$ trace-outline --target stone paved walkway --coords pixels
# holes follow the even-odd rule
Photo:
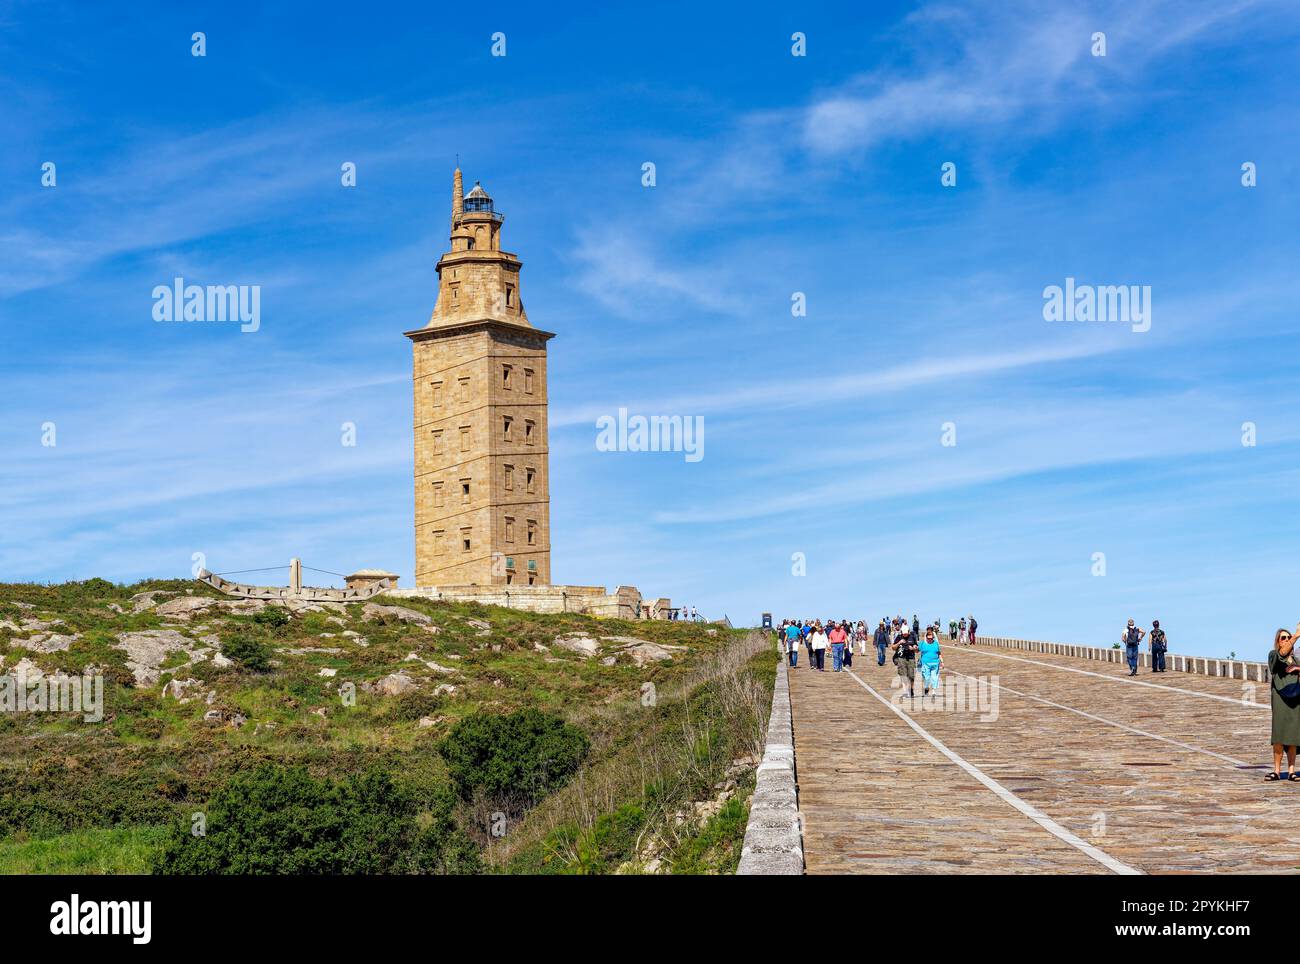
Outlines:
[[[1300,811],[1300,784],[1263,782],[1271,758],[1267,685],[1171,672],[1128,679],[1126,667],[1063,657],[944,644],[945,679],[969,687],[971,677],[986,681],[985,695],[997,694],[996,712],[921,710],[895,712],[895,668],[858,655],[851,673],[815,673],[802,664],[790,673],[796,767],[807,873],[1283,873],[1300,871],[1300,856],[1280,857],[1278,842],[1293,834]]]

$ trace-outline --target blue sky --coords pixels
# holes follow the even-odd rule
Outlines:
[[[533,324],[559,334],[550,344],[553,577],[556,582],[626,584],[747,623],[759,615],[976,614],[985,631],[1108,645],[1128,617],[1163,620],[1175,651],[1262,656],[1276,626],[1295,624],[1300,465],[1294,382],[1300,166],[1300,15],[1282,2],[1001,3],[574,6],[393,4],[327,16],[318,5],[0,5],[0,352],[5,418],[0,421],[0,580],[187,576],[196,551],[218,572],[282,564],[295,554],[321,569],[412,568],[410,330],[431,314],[455,157],[506,214],[505,246],[523,258],[523,299]],[[191,284],[260,284],[262,328],[153,322],[151,290],[180,274]],[[1151,286],[1151,330],[1110,322],[1045,322],[1042,289],[1066,281]],[[597,451],[595,419],[617,412],[704,416],[705,456]],[[342,162],[357,164],[357,187],[340,185]],[[207,56],[191,57],[192,32],[206,33]],[[342,422],[357,425],[357,446],[340,445]],[[493,32],[506,33],[506,57],[490,56]],[[1242,187],[1242,163],[1257,165],[1258,186]],[[807,34],[807,56],[791,56],[793,32]],[[807,317],[791,316],[792,293],[806,294]],[[56,163],[57,186],[40,185],[44,162]],[[940,185],[943,163],[957,165],[956,187]],[[1106,57],[1091,56],[1094,32],[1106,33]],[[1242,446],[1242,423],[1256,424],[1257,445]],[[644,162],[656,164],[656,186],[641,186]]]

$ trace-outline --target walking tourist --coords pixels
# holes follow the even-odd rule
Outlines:
[[[1120,640],[1125,644],[1126,658],[1130,669],[1129,676],[1137,676],[1137,669],[1140,643],[1146,632],[1135,626],[1135,621],[1130,618]]]
[[[810,643],[812,660],[810,664],[819,671],[824,672],[825,654],[828,641],[827,636],[818,621],[809,637]]]
[[[974,616],[972,614],[969,618],[969,626],[967,644],[970,645],[974,645],[976,641],[977,622]]]
[[[958,644],[965,644],[967,640],[967,623],[965,617],[961,617],[958,626]]]
[[[1167,650],[1167,641],[1165,632],[1161,629],[1159,621],[1155,620],[1152,625],[1152,629],[1149,635],[1150,637],[1151,673],[1161,673],[1166,671],[1165,654]]]
[[[801,640],[801,627],[792,621],[785,628],[785,645],[789,659],[789,664],[792,668],[797,667],[798,656],[798,652]]]
[[[925,638],[919,645],[919,654],[923,685],[923,697],[938,688],[940,673],[942,666],[942,661],[940,645],[933,627],[926,630]]]
[[[828,639],[832,653],[833,671],[838,673],[843,670],[847,635],[842,624],[833,624],[828,634]]]
[[[957,631],[958,625],[956,619],[949,619],[949,637],[951,641],[955,641],[957,638]]]
[[[1271,781],[1285,779],[1293,782],[1298,780],[1295,768],[1297,747],[1300,743],[1300,668],[1294,648],[1300,629],[1298,624],[1295,633],[1282,629],[1276,630],[1274,648],[1268,653],[1268,664],[1271,675],[1270,691],[1272,716],[1271,738],[1273,753],[1273,770],[1265,779]],[[1288,774],[1284,779],[1281,774],[1281,763],[1284,752],[1287,759]]]
[[[885,665],[885,654],[890,641],[889,636],[889,631],[885,619],[882,618],[878,626],[875,631],[873,639],[877,652],[879,666]]]
[[[894,661],[900,679],[907,687],[909,697],[914,697],[914,683],[915,679],[917,644],[904,624],[894,643]]]

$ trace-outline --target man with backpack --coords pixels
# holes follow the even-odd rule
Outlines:
[[[976,640],[977,621],[973,615],[971,615],[969,621],[969,633],[967,641],[968,645],[974,645]]]
[[[1146,632],[1136,627],[1134,619],[1129,619],[1126,627],[1122,635],[1122,641],[1125,646],[1127,660],[1130,670],[1129,676],[1137,676],[1137,669],[1140,643]]]

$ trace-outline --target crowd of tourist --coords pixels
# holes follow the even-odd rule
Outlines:
[[[800,649],[806,652],[806,666],[810,669],[824,672],[826,668],[826,651],[830,650],[832,672],[838,672],[851,666],[855,648],[859,656],[865,656],[874,648],[878,666],[884,666],[888,654],[911,697],[915,695],[915,680],[919,666],[924,696],[937,689],[942,663],[940,640],[942,635],[941,620],[936,620],[922,629],[919,619],[914,613],[910,622],[902,615],[882,618],[873,630],[865,620],[831,619],[783,620],[776,632],[781,649],[792,668],[798,668]],[[949,621],[949,640],[962,645],[972,645],[976,640],[977,623],[972,615]]]
[[[798,667],[801,648],[806,654],[807,669],[825,672],[827,649],[831,651],[831,668],[834,673],[851,666],[855,648],[860,657],[874,650],[878,667],[890,657],[909,696],[915,696],[915,679],[919,668],[924,696],[937,689],[943,665],[939,619],[922,628],[915,613],[910,622],[902,615],[882,618],[873,629],[865,620],[832,619],[784,620],[776,630],[780,649],[792,669]],[[1273,767],[1266,780],[1300,782],[1296,769],[1297,748],[1300,744],[1300,656],[1294,648],[1300,634],[1299,624],[1294,631],[1278,629],[1266,662],[1270,673]],[[1166,673],[1167,635],[1155,619],[1149,632],[1129,619],[1120,636],[1131,677],[1137,675],[1141,642],[1148,639],[1152,673]],[[975,643],[978,624],[973,615],[948,621],[948,640],[964,646]],[[1283,758],[1288,766],[1285,776],[1282,772]]]

